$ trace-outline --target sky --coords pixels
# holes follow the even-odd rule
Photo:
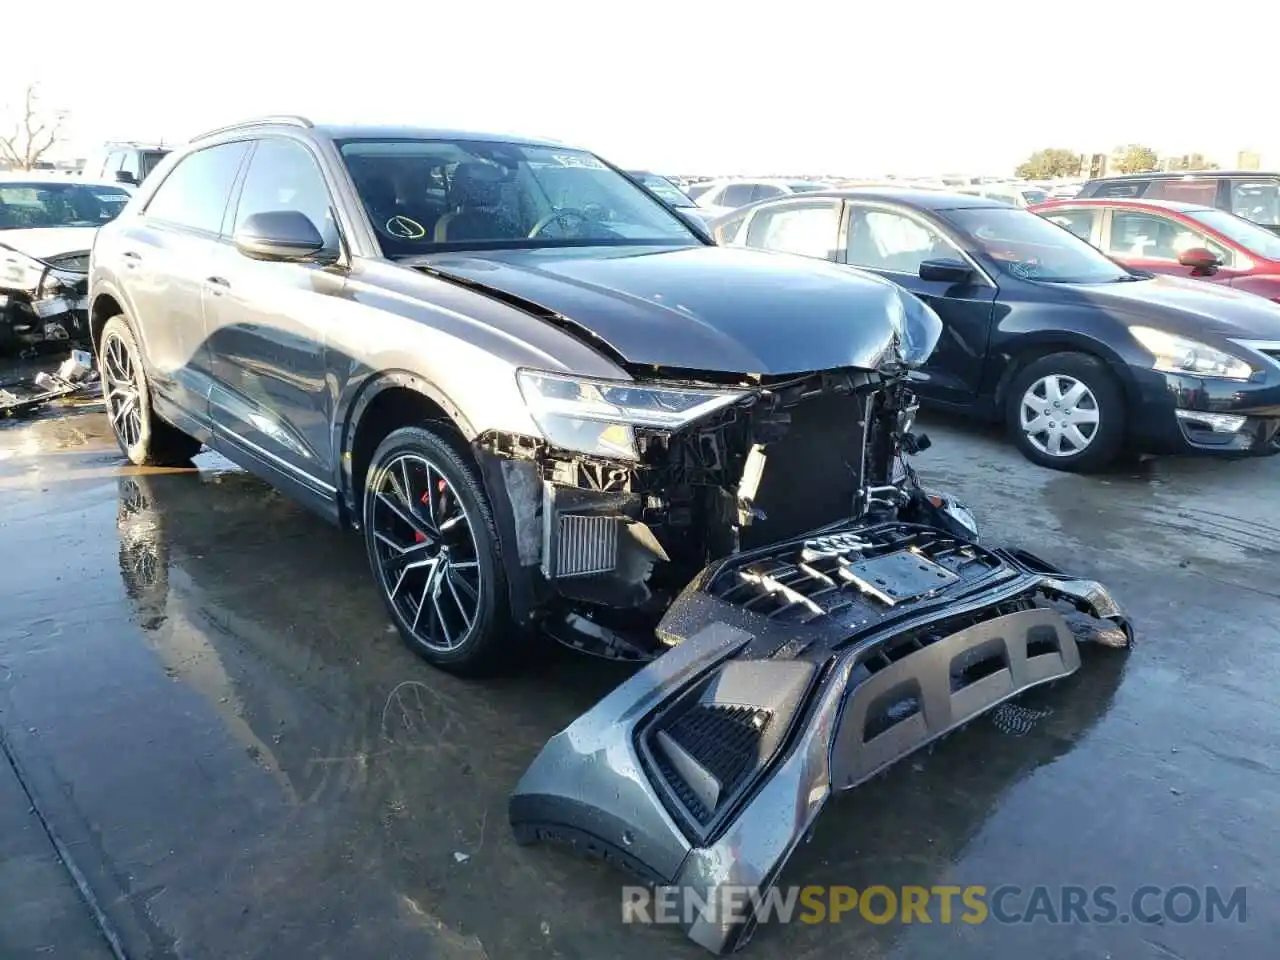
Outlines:
[[[54,8],[20,0],[4,13],[5,50],[0,59],[0,116],[36,80],[45,105],[68,110],[69,156],[107,139],[185,139],[205,129],[264,113],[300,113],[318,121],[392,122],[545,136],[589,148],[617,164],[676,174],[832,173],[852,176],[1006,173],[1038,147],[1059,146],[1090,153],[1137,141],[1170,155],[1198,151],[1230,167],[1240,149],[1256,149],[1280,166],[1280,126],[1257,108],[1276,81],[1271,55],[1277,19],[1266,0],[1243,0],[1212,8],[1122,0],[1050,5],[981,0],[880,3],[742,0],[644,0],[640,2],[376,0],[295,2],[230,0],[194,5],[137,0],[124,4],[62,0]]]

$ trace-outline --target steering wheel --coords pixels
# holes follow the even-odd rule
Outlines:
[[[555,210],[538,220],[528,234],[528,239],[536,238],[548,226],[555,221],[565,225],[576,224],[576,227],[569,227],[569,229],[580,229],[589,225],[591,221],[584,213],[571,209]]]
[[[396,215],[389,218],[382,227],[382,231],[390,237],[402,240],[420,240],[426,237],[426,228],[414,219],[401,215]]]

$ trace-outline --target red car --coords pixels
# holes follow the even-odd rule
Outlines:
[[[1280,236],[1223,210],[1184,202],[1106,198],[1053,201],[1029,207],[1032,211],[1056,223],[1090,243],[1129,268],[1223,283],[1280,302]]]

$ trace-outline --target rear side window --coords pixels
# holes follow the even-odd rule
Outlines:
[[[1145,195],[1148,198],[1161,199],[1214,207],[1216,202],[1219,181],[1212,179],[1185,180],[1173,179],[1153,182]]]
[[[232,188],[247,148],[244,141],[217,145],[194,152],[181,159],[164,180],[145,208],[145,216],[180,226],[217,234],[220,230]]]
[[[265,212],[289,210],[301,212],[310,219],[330,247],[337,245],[337,232],[333,217],[329,192],[319,168],[306,148],[294,142],[281,139],[269,139],[258,142],[251,159],[231,232],[237,230],[249,216]]]
[[[1053,210],[1047,211],[1042,215],[1049,221],[1063,227],[1084,241],[1092,243],[1093,230],[1097,211],[1090,209],[1071,209],[1069,210]]]
[[[1099,183],[1087,196],[1103,198],[1134,198],[1142,196],[1148,185],[1147,181],[1119,181]]]
[[[742,206],[752,201],[754,184],[745,183],[728,185],[723,191],[719,199],[719,203],[726,206],[735,207]]]
[[[838,202],[784,204],[765,210],[757,210],[750,223],[746,241],[748,246],[824,259],[835,259],[839,230],[840,206]]]

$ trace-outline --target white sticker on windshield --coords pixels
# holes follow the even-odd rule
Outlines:
[[[557,164],[563,167],[575,167],[593,169],[605,169],[605,165],[594,156],[583,154],[552,154],[551,159]]]

